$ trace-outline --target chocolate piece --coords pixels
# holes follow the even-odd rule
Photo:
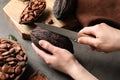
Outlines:
[[[69,40],[70,39],[62,35],[49,31],[45,29],[43,29],[39,27],[38,27],[32,31],[31,35],[31,39],[34,44],[41,49],[43,49],[45,52],[46,50],[45,51],[44,49],[40,47],[38,43],[40,39],[41,40],[45,40],[49,42],[55,46],[65,49],[66,49],[72,53],[75,52],[73,50],[73,46],[71,41]]]
[[[20,17],[20,22],[18,23],[29,23],[33,22],[38,19],[45,9],[46,7],[46,1],[44,0],[32,0],[23,11]]]
[[[19,43],[18,43],[15,41],[14,41],[7,39],[0,39],[0,46],[1,44],[0,50],[1,48],[0,53],[0,80],[18,80],[18,79],[22,74],[26,68],[27,60],[27,56],[24,52],[22,48]],[[24,62],[24,66],[21,67],[21,65],[17,65],[22,63]],[[24,56],[19,55],[21,54]],[[26,56],[26,58],[23,57]]]
[[[68,17],[70,15],[74,15],[76,7],[76,4],[77,0],[55,0],[53,10],[54,14],[57,19],[64,19]]]

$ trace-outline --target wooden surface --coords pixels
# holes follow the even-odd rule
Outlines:
[[[27,2],[23,2],[19,0],[10,0],[9,2],[3,9],[4,12],[12,23],[16,29],[22,37],[22,38],[27,39],[31,38],[30,37],[29,34],[30,36],[31,31],[34,27],[31,25],[29,25],[19,24],[20,15],[24,9],[27,5]],[[49,19],[51,19],[55,22],[54,23],[53,25],[58,27],[62,27],[66,24],[61,21],[57,20],[54,16],[53,12],[52,11],[54,3],[55,0],[46,0],[47,4],[47,6],[45,10],[43,15],[42,15],[38,21],[39,22],[47,23],[45,22]]]

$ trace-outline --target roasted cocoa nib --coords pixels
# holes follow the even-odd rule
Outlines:
[[[57,19],[64,19],[71,15],[73,16],[75,12],[77,0],[56,0],[54,3],[53,10],[54,14]]]
[[[0,54],[0,80],[18,80],[21,75],[25,70],[27,63],[27,59],[25,58],[23,58],[27,56],[24,52],[20,44],[15,41],[14,41],[7,39],[0,39],[0,51],[1,49]],[[24,66],[20,63],[23,63],[24,61]]]
[[[29,23],[33,22],[38,19],[45,9],[46,7],[46,1],[44,0],[33,0],[30,2],[29,3],[26,8],[25,8],[21,14],[19,23],[23,24],[24,23]]]
[[[49,42],[55,46],[65,49],[66,49],[72,53],[75,52],[73,50],[73,46],[71,41],[69,40],[70,39],[62,35],[54,33],[54,32],[49,31],[45,29],[43,29],[39,27],[38,27],[32,31],[31,35],[31,39],[34,44],[39,48],[44,50],[45,52],[47,50],[45,50],[39,46],[38,42],[39,44],[39,40],[45,40]],[[48,53],[52,54],[51,53],[47,51]]]

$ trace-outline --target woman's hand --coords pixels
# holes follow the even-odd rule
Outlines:
[[[43,40],[42,40],[40,41],[39,42],[40,46],[52,53],[52,55],[45,52],[39,49],[33,44],[32,45],[32,46],[38,55],[50,66],[55,69],[63,72],[71,76],[72,77],[74,78],[72,79],[79,80],[96,80],[96,78],[92,75],[80,64],[79,63],[72,54],[73,53],[71,53],[68,51],[64,49],[57,47],[54,46],[48,42]]]
[[[82,44],[86,44],[96,49],[97,51],[108,52],[119,50],[120,50],[120,42],[119,44],[120,38],[120,30],[113,28],[104,23],[100,23],[102,24],[98,24],[94,26],[88,27],[83,28],[79,33],[78,35],[81,34],[86,34],[91,36],[92,34],[92,37],[85,36],[81,37],[78,38],[78,42]]]

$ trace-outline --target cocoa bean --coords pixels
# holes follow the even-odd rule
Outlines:
[[[11,74],[10,77],[11,79],[15,77],[15,74]]]
[[[0,54],[0,61],[3,61],[4,57]]]
[[[7,52],[2,53],[2,56],[8,56],[10,54],[8,50]]]
[[[20,62],[16,65],[23,67],[26,65],[26,62],[22,61],[23,62]]]
[[[13,74],[15,71],[13,67],[10,67],[6,73]]]
[[[24,55],[24,59],[26,62],[27,58],[27,57],[28,56]]]
[[[14,44],[12,45],[15,50],[15,53],[17,53],[21,50],[21,46],[18,44]]]
[[[0,44],[0,49],[7,49],[7,44]]]
[[[14,61],[9,61],[8,64],[12,66],[16,65],[17,63]]]
[[[19,80],[18,79],[21,75],[21,73],[25,70],[27,62],[27,57],[23,50],[22,49],[22,48],[19,43],[18,43],[15,41],[14,41],[7,39],[0,39],[0,47],[1,45],[0,52],[0,80],[17,80],[15,79]],[[21,65],[18,65],[19,64]]]
[[[6,73],[7,73],[9,68],[10,68],[10,66],[6,64],[5,63],[2,67],[2,71]]]
[[[15,73],[18,74],[19,74],[23,71],[22,70],[21,66],[17,66],[15,69]]]
[[[0,72],[0,80],[4,80],[8,79],[8,75],[2,72]]]
[[[23,58],[25,54],[23,51],[20,51],[19,53]]]
[[[52,19],[48,19],[46,23],[49,24],[54,24],[53,20]]]
[[[14,47],[13,49],[12,47],[9,51],[9,53],[14,53],[15,51]]]
[[[23,61],[24,59],[21,55],[17,55],[16,58],[18,61]]]
[[[12,61],[16,61],[16,58],[12,57],[9,57],[5,60],[8,62]]]
[[[2,53],[8,51],[5,49],[0,49],[1,54]]]

